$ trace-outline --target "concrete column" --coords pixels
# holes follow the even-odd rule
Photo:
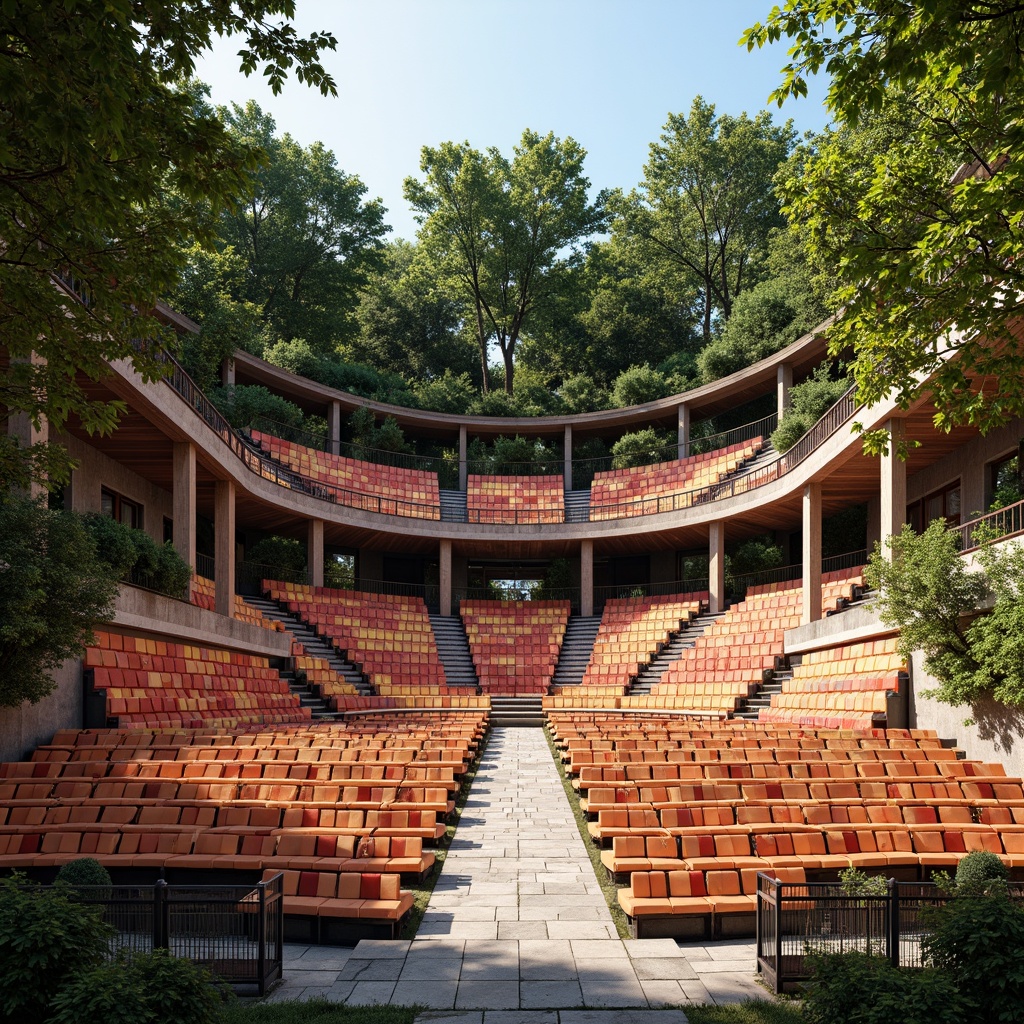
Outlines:
[[[234,606],[236,562],[235,551],[235,487],[232,481],[217,480],[215,488],[215,610],[222,615],[234,617]]]
[[[232,357],[227,357],[222,361],[221,368],[222,387],[234,387],[236,380],[236,373],[235,362]]]
[[[581,590],[580,611],[582,616],[592,616],[594,612],[594,580],[593,557],[593,540],[586,539],[581,542],[580,557],[580,570]]]
[[[451,616],[453,603],[452,598],[452,543],[450,539],[442,539],[440,543],[439,558],[439,602],[441,615]]]
[[[777,410],[780,421],[785,411],[789,409],[791,405],[790,390],[793,385],[793,372],[791,364],[782,363],[777,368]]]
[[[37,444],[46,444],[49,439],[49,431],[48,422],[45,417],[41,417],[37,425],[27,413],[14,411],[9,413],[7,421],[7,435],[17,440],[21,448],[25,449]],[[46,488],[42,481],[31,481],[28,490],[28,496],[34,500],[47,493]],[[23,362],[30,362],[35,365],[41,365],[46,362],[42,357],[33,352],[29,360],[19,360]]]
[[[337,455],[340,453],[341,434],[341,402],[334,400],[328,404],[328,421],[329,449],[331,453]]]
[[[689,406],[685,403],[680,403],[677,412],[677,443],[678,447],[677,454],[678,458],[682,459],[687,457],[689,453],[690,425],[690,413]]]
[[[468,443],[467,430],[466,425],[461,425],[459,429],[459,489],[463,491],[467,490],[468,475],[467,462],[467,447]]]
[[[723,610],[725,602],[725,521],[710,523],[709,532],[709,609],[713,614]]]
[[[310,519],[307,526],[307,563],[309,582],[312,587],[324,587],[324,520]]]
[[[822,616],[821,568],[822,564],[822,502],[820,482],[811,482],[804,486],[802,505],[802,602],[801,625],[820,620]]]
[[[890,436],[887,454],[880,458],[881,481],[879,494],[880,514],[879,527],[883,556],[890,561],[892,557],[892,550],[887,544],[888,538],[900,533],[906,520],[907,493],[906,472],[906,462],[896,454],[896,449],[904,437],[904,425],[902,420],[891,419],[884,425]]]
[[[573,436],[571,424],[566,424],[564,431],[564,489],[571,490],[573,486]]]
[[[173,447],[173,542],[178,553],[195,572],[196,558],[196,455],[194,445],[189,442],[174,442]]]

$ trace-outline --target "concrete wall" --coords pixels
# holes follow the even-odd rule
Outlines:
[[[937,687],[937,681],[923,669],[923,656],[918,652],[913,659],[912,670],[911,728],[935,729],[940,736],[956,738],[957,746],[965,750],[969,758],[1002,764],[1010,777],[1024,776],[1024,710],[1014,709],[987,700],[973,708],[968,706],[952,706],[924,696],[922,692]],[[964,724],[970,718],[971,724]]]
[[[985,480],[987,465],[1006,453],[1015,451],[1024,432],[1024,419],[1016,419],[1006,426],[992,431],[987,436],[979,436],[943,459],[908,478],[907,483],[907,502],[912,503],[960,479],[961,485],[961,519],[965,522],[986,510]]]
[[[105,488],[141,505],[143,509],[143,528],[159,544],[163,544],[163,517],[173,518],[173,495],[157,487],[73,436],[60,436],[59,441],[79,463],[79,468],[73,472],[71,487],[71,508],[77,512],[99,512],[101,508],[101,490]]]
[[[56,686],[52,693],[35,704],[24,703],[15,708],[0,708],[0,761],[24,760],[39,743],[48,742],[58,729],[80,727],[82,723],[82,674],[81,661],[76,659],[67,662],[52,674]]]

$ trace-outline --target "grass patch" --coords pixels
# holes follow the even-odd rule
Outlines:
[[[572,808],[578,829],[591,862],[595,875],[604,895],[620,938],[627,939],[630,935],[626,916],[619,905],[617,897],[618,887],[608,877],[605,868],[600,859],[600,850],[593,841],[587,828],[587,819],[580,807],[579,795],[573,788],[562,761],[560,754],[545,723],[544,733],[568,800]]]
[[[411,1024],[420,1009],[415,1007],[371,1006],[348,1006],[319,999],[304,1001],[286,1001],[271,1004],[238,1002],[225,1008],[222,1019],[224,1024]]]
[[[690,1024],[803,1024],[804,1019],[799,1004],[791,1001],[759,1000],[750,1000],[739,1004],[712,1005],[708,1004],[688,1005],[682,1007],[686,1014]]]
[[[409,885],[408,890],[413,893],[414,900],[410,915],[402,931],[402,939],[414,938],[425,913],[437,880],[440,875],[451,842],[454,837],[473,782],[476,776],[481,758],[490,736],[489,729],[462,778],[462,782],[457,796],[455,808],[448,820],[444,837],[435,849],[436,858],[434,867],[426,880]]]

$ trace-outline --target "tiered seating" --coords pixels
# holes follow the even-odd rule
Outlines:
[[[688,507],[693,499],[692,492],[717,483],[725,477],[735,472],[763,446],[763,438],[757,437],[722,449],[667,462],[618,470],[599,471],[595,474],[591,487],[590,520],[599,520],[653,514]]]
[[[234,595],[234,618],[274,631],[284,631],[284,625],[263,615],[261,611],[248,604],[240,595]],[[215,581],[195,574],[192,580],[190,592],[190,603],[210,611],[215,611]]]
[[[316,873],[320,899],[386,899],[399,904],[379,910],[397,928],[409,902],[398,890],[398,875],[420,877],[433,868],[436,854],[422,847],[444,836],[443,822],[486,730],[486,711],[356,717],[343,723],[262,730],[64,730],[34,752],[32,761],[0,764],[0,867],[49,868],[79,856],[94,856],[112,870],[163,870],[175,881],[257,878],[263,872]],[[325,937],[324,917],[347,921],[350,935],[376,934],[350,930],[367,915],[364,907],[318,906],[311,909],[286,898],[287,925],[293,937]],[[348,892],[351,874],[364,876],[361,885],[381,885],[381,895]],[[289,895],[301,896],[309,880]]]
[[[640,671],[689,620],[697,615],[708,597],[707,592],[699,593],[631,598],[613,598],[606,603],[591,655],[581,685],[596,695],[607,696],[616,692],[622,695]],[[577,687],[560,687],[552,692],[563,694],[575,691]],[[606,693],[605,686],[614,688]]]
[[[863,573],[863,566],[854,568],[837,570],[822,575],[822,612],[828,614],[841,609],[846,603],[855,599],[857,591],[862,591],[865,585]]]
[[[527,475],[505,476],[487,476],[469,474],[467,482],[467,515],[469,523],[562,523],[565,518],[563,477]]]
[[[306,682],[322,697],[329,700],[336,709],[336,697],[357,696],[358,692],[354,685],[342,676],[324,659],[308,654],[302,643],[293,638],[291,645],[293,661],[295,669],[305,674]]]
[[[338,503],[351,507],[391,515],[440,520],[439,486],[436,473],[377,464],[335,455],[301,445],[258,431],[252,431],[252,438],[263,451],[298,474],[321,485]]]
[[[106,693],[107,715],[122,725],[159,726],[239,725],[249,723],[295,723],[308,721],[310,715],[276,670],[271,668],[266,658],[210,647],[202,647],[122,635],[117,633],[96,632],[96,646],[87,648],[84,665],[90,671],[93,690]]]
[[[513,601],[467,600],[462,602],[460,612],[466,630],[471,654],[481,688],[485,694],[545,694],[551,682],[570,612],[569,601]]]
[[[1024,788],[1020,779],[1006,777],[1001,765],[959,760],[957,751],[945,747],[933,732],[898,730],[829,730],[732,721],[706,726],[667,716],[568,711],[548,713],[549,724],[585,802],[591,836],[604,847],[602,862],[615,880],[629,884],[618,896],[636,935],[702,936],[749,933],[753,926],[756,872],[763,871],[794,882],[829,880],[851,863],[871,872],[910,881],[926,879],[934,870],[952,867],[964,852],[982,848],[997,853],[1016,875],[1024,876]]]
[[[900,692],[906,686],[906,665],[897,651],[897,636],[809,652],[793,668],[793,679],[783,681],[782,693],[772,695],[770,707],[762,710],[759,716],[762,721],[787,722],[821,728],[862,728],[877,724],[887,714],[887,692]]]
[[[730,712],[761,683],[764,670],[775,667],[776,660],[782,657],[785,631],[800,624],[800,585],[788,582],[750,588],[745,600],[732,607],[697,639],[693,648],[684,651],[682,657],[671,664],[659,683],[652,688],[651,695],[675,697],[675,706],[717,712]],[[621,706],[630,706],[626,697]]]
[[[263,588],[270,596],[306,622],[317,632],[330,640],[343,656],[360,670],[374,687],[391,684],[400,686],[445,685],[445,677],[425,603],[421,598],[345,591],[264,580]]]

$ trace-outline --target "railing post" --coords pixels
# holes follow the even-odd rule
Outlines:
[[[267,916],[266,883],[261,880],[257,885],[258,907],[258,917],[257,936],[258,950],[257,954],[258,964],[258,991],[261,996],[266,994],[267,972],[266,968],[267,952]]]
[[[773,880],[775,947],[774,953],[775,957],[775,991],[778,995],[783,991],[782,952],[782,887],[783,883]]]
[[[891,877],[888,881],[888,913],[887,946],[886,955],[895,968],[900,966],[900,916],[898,883]]]
[[[160,878],[154,885],[153,892],[153,949],[169,948],[169,918],[168,883]]]

